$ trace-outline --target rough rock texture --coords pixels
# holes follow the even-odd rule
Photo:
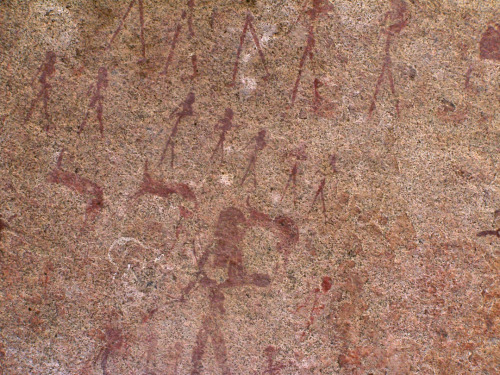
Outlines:
[[[500,187],[497,178],[500,159],[500,4],[493,0],[337,0],[196,0],[182,1],[136,0],[5,0],[0,2],[0,374],[499,374],[499,305]]]

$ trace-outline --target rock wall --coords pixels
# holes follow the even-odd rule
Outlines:
[[[498,374],[500,188],[497,177],[500,154],[499,91],[500,49],[500,6],[496,1],[454,0],[329,1],[325,0],[215,0],[31,1],[0,1],[0,374],[491,374]]]

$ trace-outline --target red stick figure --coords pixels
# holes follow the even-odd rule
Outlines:
[[[194,36],[193,24],[192,20],[194,5],[194,0],[188,0],[189,14],[185,11],[182,12],[181,17],[176,26],[173,38],[170,45],[170,49],[167,58],[164,69],[161,73],[163,75],[168,75],[168,70],[173,59],[177,43],[183,26],[183,22],[187,15],[188,35],[189,40]],[[195,53],[191,58],[193,73],[188,79],[194,79],[198,75],[197,62],[197,56]]]
[[[255,142],[255,146],[250,156],[248,166],[245,172],[241,182],[240,186],[244,186],[243,185],[251,170],[254,178],[254,187],[256,188],[257,184],[256,169],[256,163],[259,151],[261,151],[265,148],[267,144],[265,140],[266,132],[267,130],[263,129],[259,131],[258,135],[254,137]]]
[[[221,160],[225,159],[224,158],[224,143],[227,132],[234,128],[238,128],[240,125],[233,124],[232,120],[234,115],[232,108],[226,108],[224,117],[218,121],[218,122],[214,127],[215,130],[219,130],[221,131],[218,142],[212,154],[210,159],[214,158],[218,150],[220,149],[221,156]]]
[[[300,161],[307,160],[307,155],[305,151],[305,144],[300,144],[302,145],[289,155],[295,157],[295,162],[292,168],[287,182],[285,187],[280,201],[282,201],[286,194],[287,190],[289,187],[290,183],[292,183],[294,192],[294,205],[296,205],[296,177],[298,170],[298,165]]]
[[[319,300],[321,296],[321,291],[325,294],[331,289],[332,283],[332,279],[326,275],[322,280],[321,289],[316,287],[313,291],[314,298],[311,309],[309,313],[308,322],[307,320],[306,326],[302,332],[301,339],[305,339],[304,338],[307,332],[314,322],[316,317],[324,310],[325,306],[324,304],[320,304]],[[309,300],[310,296],[308,296],[305,302],[297,307],[297,311],[305,307],[309,304]]]
[[[392,95],[396,98],[396,112],[398,116],[400,112],[399,103],[399,99],[396,94],[392,72],[392,62],[390,52],[390,48],[394,39],[408,23],[407,4],[402,0],[391,0],[391,8],[384,16],[382,24],[389,22],[389,26],[381,32],[387,34],[385,46],[385,57],[382,66],[382,70],[378,78],[369,110],[369,118],[371,118],[372,114],[376,107],[376,101],[382,84],[386,75],[389,81],[389,84]]]
[[[121,30],[127,17],[136,1],[138,2],[139,11],[140,31],[140,39],[142,47],[141,51],[142,59],[139,61],[144,61],[146,58],[145,44],[144,31],[144,17],[143,4],[143,0],[132,0],[129,5],[116,30],[113,34],[109,42],[107,49],[109,50],[111,47],[111,45]]]
[[[312,210],[319,196],[320,200],[321,198],[323,216],[324,214],[325,218],[326,221],[326,207],[324,195],[324,189],[326,182],[326,178],[321,171],[317,170],[317,174],[322,174],[323,176],[317,189],[312,202],[311,206],[310,211]],[[331,154],[328,159],[330,167],[332,168],[332,172],[335,173],[337,172],[336,167],[336,158],[335,154]]]
[[[311,205],[311,211],[314,206],[318,197],[320,197],[322,205],[322,211],[326,218],[326,208],[324,196],[324,189],[326,181],[326,179],[327,178],[323,177],[316,192]]]
[[[332,110],[334,110],[335,106],[334,102],[327,101],[321,96],[319,88],[325,85],[317,78],[315,78],[313,84],[313,89],[314,97],[312,107],[312,111],[317,114],[321,116],[329,116]]]
[[[330,155],[329,160],[330,167],[332,168],[332,172],[335,173],[337,172],[336,166],[337,158],[335,154],[331,154],[333,155]]]
[[[233,70],[232,81],[228,86],[234,86],[236,81],[237,72],[238,72],[239,61],[240,55],[242,51],[244,41],[248,30],[250,30],[254,43],[257,49],[265,70],[266,74],[263,78],[266,81],[269,77],[269,72],[266,63],[263,51],[262,50],[258,36],[253,25],[253,15],[249,12],[247,15],[242,31],[240,38],[240,42],[237,51],[237,55]]]
[[[88,96],[93,90],[94,93],[91,99],[87,110],[84,118],[78,129],[78,135],[82,132],[86,126],[89,115],[91,109],[95,109],[96,113],[96,117],[99,124],[99,130],[102,137],[103,131],[103,101],[104,97],[102,91],[107,88],[108,84],[108,73],[105,67],[98,68],[99,69],[96,83],[90,86],[88,92]]]
[[[170,50],[167,59],[164,70],[163,70],[161,74],[167,75],[168,71],[168,69],[173,58],[178,38],[181,30],[182,30],[182,26],[181,22],[178,22],[171,44]],[[186,16],[186,15],[185,11],[182,12],[181,19],[184,20]]]
[[[34,82],[36,77],[40,74],[38,81],[41,86],[40,90],[34,99],[32,100],[31,105],[25,118],[25,123],[30,120],[31,117],[36,106],[41,100],[43,104],[43,108],[44,116],[48,124],[45,126],[45,130],[49,132],[50,126],[50,116],[48,110],[48,103],[52,86],[49,82],[49,79],[53,76],[55,72],[56,54],[52,51],[47,51],[44,61],[37,71],[37,72],[31,83],[34,88]]]
[[[90,197],[86,207],[85,222],[90,218],[93,220],[102,208],[104,203],[102,188],[92,181],[86,178],[80,176],[75,173],[69,172],[62,169],[62,160],[64,152],[64,148],[58,157],[56,166],[50,173],[47,179],[49,183],[61,184],[82,195]]]
[[[195,101],[195,94],[191,91],[184,102],[177,109],[172,112],[171,117],[176,114],[177,118],[176,122],[172,128],[171,133],[167,140],[160,159],[159,164],[161,164],[165,158],[168,147],[172,148],[171,149],[171,165],[173,168],[174,158],[175,157],[174,150],[174,139],[177,135],[179,123],[185,117],[194,115],[193,111],[192,106]],[[182,109],[179,111],[180,107]]]
[[[315,35],[314,28],[317,20],[322,13],[326,14],[333,9],[333,5],[328,2],[328,0],[312,0],[312,4],[312,8],[306,11],[307,5],[311,0],[305,0],[302,12],[307,14],[309,18],[308,34],[305,47],[299,64],[299,68],[296,80],[292,91],[291,100],[291,106],[293,107],[296,99],[305,63],[308,56],[311,63],[313,59],[315,43]],[[303,14],[300,14],[296,22],[298,23]],[[317,91],[317,83],[315,89],[315,94]],[[319,95],[314,98],[319,99]]]

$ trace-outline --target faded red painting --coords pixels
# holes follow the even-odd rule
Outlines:
[[[75,1],[0,1],[0,374],[150,375],[467,374],[498,374],[500,195],[497,174],[500,161],[499,100],[499,6],[493,2],[414,0],[368,1],[290,0]]]

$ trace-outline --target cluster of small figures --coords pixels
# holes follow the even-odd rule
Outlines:
[[[396,96],[392,74],[391,59],[389,50],[394,38],[407,25],[408,19],[407,6],[403,0],[391,0],[391,9],[384,17],[385,33],[387,34],[385,54],[382,70],[376,85],[369,111],[370,117],[375,107],[375,103],[383,80],[387,77],[389,81],[392,94]],[[333,5],[327,0],[305,0],[302,11],[295,23],[291,26],[290,31],[301,19],[303,14],[307,15],[307,37],[305,47],[300,59],[297,76],[291,94],[291,108],[295,103],[307,59],[312,63],[315,50],[315,30],[318,19],[334,10]],[[44,117],[47,122],[44,129],[49,131],[51,126],[50,116],[48,106],[52,85],[49,80],[54,76],[57,57],[53,51],[48,51],[43,62],[37,72],[40,89],[32,101],[25,118],[25,122],[30,120],[37,105],[42,103]],[[97,74],[96,82],[89,87],[88,95],[92,95],[83,119],[78,128],[78,134],[86,127],[90,111],[95,110],[100,133],[103,134],[103,94],[108,85],[108,71],[106,67],[100,67]],[[243,28],[232,73],[232,79],[229,86],[235,86],[239,65],[239,61],[246,35],[250,33],[263,65],[265,72],[264,80],[268,80],[270,76],[261,44],[253,23],[254,19],[253,15],[249,12],[246,17]],[[194,0],[188,0],[188,11],[183,11],[175,29],[164,68],[160,75],[167,75],[174,56],[183,24],[187,17],[188,35],[189,40],[195,35],[193,25]],[[139,8],[141,55],[140,63],[146,61],[146,45],[144,29],[144,9],[143,0],[132,0],[106,47],[107,52],[110,48],[122,29],[133,6],[137,3]],[[319,90],[324,84],[317,76],[313,81],[313,92],[314,96],[312,106],[315,113],[329,112],[334,105],[323,98]],[[189,78],[193,79],[198,76],[198,58],[195,53],[191,58],[193,73]],[[399,101],[396,101],[396,109],[399,114]]]
[[[394,82],[391,54],[390,50],[395,38],[408,24],[410,16],[406,2],[402,0],[390,0],[390,8],[384,15],[381,23],[382,33],[386,35],[381,71],[377,80],[368,111],[368,118],[371,118],[376,107],[376,102],[384,80],[388,81],[390,90],[395,99],[396,114],[400,115],[400,104]],[[334,10],[333,4],[327,0],[305,0],[301,12],[296,22],[291,25],[290,30],[301,20],[303,14],[307,15],[307,38],[299,64],[297,76],[291,94],[291,108],[295,103],[307,59],[312,63],[316,46],[315,35],[316,24],[321,15],[325,15]],[[41,87],[37,94],[33,99],[25,117],[25,122],[30,120],[37,105],[42,102],[44,117],[47,122],[45,129],[50,130],[51,124],[48,106],[52,85],[49,79],[54,75],[57,56],[53,51],[48,51],[31,84],[34,85],[36,76]],[[96,82],[89,87],[88,95],[92,95],[83,119],[78,128],[78,133],[82,132],[87,124],[88,118],[91,110],[95,110],[100,133],[103,134],[103,93],[108,85],[108,71],[106,67],[100,67],[97,74]],[[249,31],[261,59],[265,71],[264,80],[268,80],[270,76],[259,38],[253,24],[254,16],[248,12],[242,31],[232,74],[231,86],[235,86],[239,65],[239,61],[246,35]],[[480,59],[500,61],[500,24],[491,24],[483,34],[479,43]],[[176,27],[164,68],[160,74],[167,75],[174,56],[175,51],[184,22],[187,17],[188,39],[194,38],[193,15],[195,5],[194,0],[188,0],[188,12],[183,11]],[[107,52],[122,29],[127,18],[134,4],[138,2],[139,10],[141,51],[140,63],[146,61],[146,45],[144,29],[144,9],[143,0],[132,0],[106,47]],[[325,84],[316,76],[313,81],[313,98],[312,109],[318,114],[330,111],[335,105],[322,97],[318,89]],[[193,73],[189,78],[193,79],[198,76],[198,58],[195,53],[191,58]],[[470,80],[473,69],[472,63],[466,72],[465,85],[466,90],[470,85]],[[190,115],[190,110],[186,99],[185,113],[179,112],[176,126],[182,117]]]
[[[202,362],[209,336],[212,343],[217,364],[222,374],[226,375],[231,373],[225,341],[221,325],[224,320],[224,289],[245,286],[265,287],[271,284],[270,275],[262,273],[249,273],[244,265],[242,243],[248,229],[255,226],[261,227],[271,232],[278,240],[276,247],[286,262],[289,254],[298,242],[299,232],[294,220],[285,216],[272,217],[252,207],[247,199],[248,217],[240,208],[226,207],[220,211],[213,235],[213,245],[197,258],[197,272],[195,278],[183,290],[177,301],[183,302],[191,292],[200,286],[208,289],[209,301],[209,310],[204,314],[191,357],[192,367],[191,374],[199,374],[202,369]],[[400,111],[393,78],[390,48],[395,38],[407,26],[409,19],[406,3],[402,0],[390,0],[390,9],[385,15],[383,21],[386,38],[382,68],[376,84],[369,108],[368,117],[372,115],[376,107],[377,96],[385,79],[389,82],[390,91],[396,98],[396,113]],[[94,219],[104,204],[103,189],[92,181],[62,168],[63,149],[55,167],[48,176],[49,182],[63,185],[88,198],[85,221]],[[313,60],[315,47],[315,27],[319,17],[333,10],[333,6],[328,0],[305,0],[302,13],[308,16],[306,43],[299,64],[298,73],[291,94],[291,107],[295,103],[306,62]],[[37,106],[41,103],[47,124],[44,129],[50,131],[50,117],[48,107],[52,85],[50,81],[54,74],[57,57],[53,51],[48,51],[36,75],[40,89],[31,102],[24,121],[30,121]],[[197,206],[197,197],[188,185],[181,183],[167,183],[151,176],[146,160],[141,187],[131,198],[136,199],[146,194],[167,198],[175,194]],[[100,134],[104,132],[103,111],[104,92],[109,84],[107,67],[101,67],[98,71],[96,81],[88,90],[90,100],[84,116],[78,128],[78,133],[85,131],[91,111],[95,111]],[[158,164],[163,162],[170,150],[170,166],[174,165],[175,154],[174,150],[175,140],[182,120],[194,115],[195,92],[189,92],[186,98],[171,114],[175,121],[165,143]],[[232,74],[231,86],[235,84],[245,36],[250,33],[266,72],[265,80],[270,76],[258,35],[253,24],[254,17],[248,12],[243,28]],[[194,37],[193,19],[194,0],[188,0],[188,12],[183,11],[174,33],[165,65],[162,74],[167,75],[184,22],[188,23],[188,38]],[[254,145],[241,181],[242,186],[252,174],[254,187],[257,186],[256,164],[260,153],[266,146],[267,129],[260,129],[253,139]],[[231,108],[226,108],[223,116],[214,127],[220,134],[210,158],[214,159],[218,154],[224,160],[224,144],[228,132],[240,126],[233,123],[234,113]],[[143,0],[132,0],[108,44],[108,50],[119,35],[134,4],[138,4],[139,10],[141,50],[142,60],[146,59]],[[495,49],[500,39],[500,26],[489,26],[481,42],[481,58],[500,60]],[[295,187],[300,162],[308,158],[303,144],[290,154],[295,160],[288,177],[281,199],[285,196],[290,186]],[[313,199],[312,206],[321,198],[323,213],[326,217],[324,193],[326,178],[324,172]],[[206,268],[210,266],[227,270],[227,279],[220,283],[208,276]],[[319,92],[322,82],[314,78],[314,111],[321,111],[323,100]],[[103,372],[107,374],[107,363],[113,347],[105,348],[99,355]],[[186,207],[179,207],[180,221],[194,215]],[[477,236],[495,236],[500,238],[500,229],[479,232]],[[333,153],[328,158],[332,172],[336,172],[336,157]],[[191,80],[197,76],[197,56],[192,55],[193,73]],[[272,367],[275,350],[269,347],[269,366]],[[9,225],[0,220],[0,231]],[[313,309],[319,309],[315,298]],[[311,312],[311,325],[314,316]]]

